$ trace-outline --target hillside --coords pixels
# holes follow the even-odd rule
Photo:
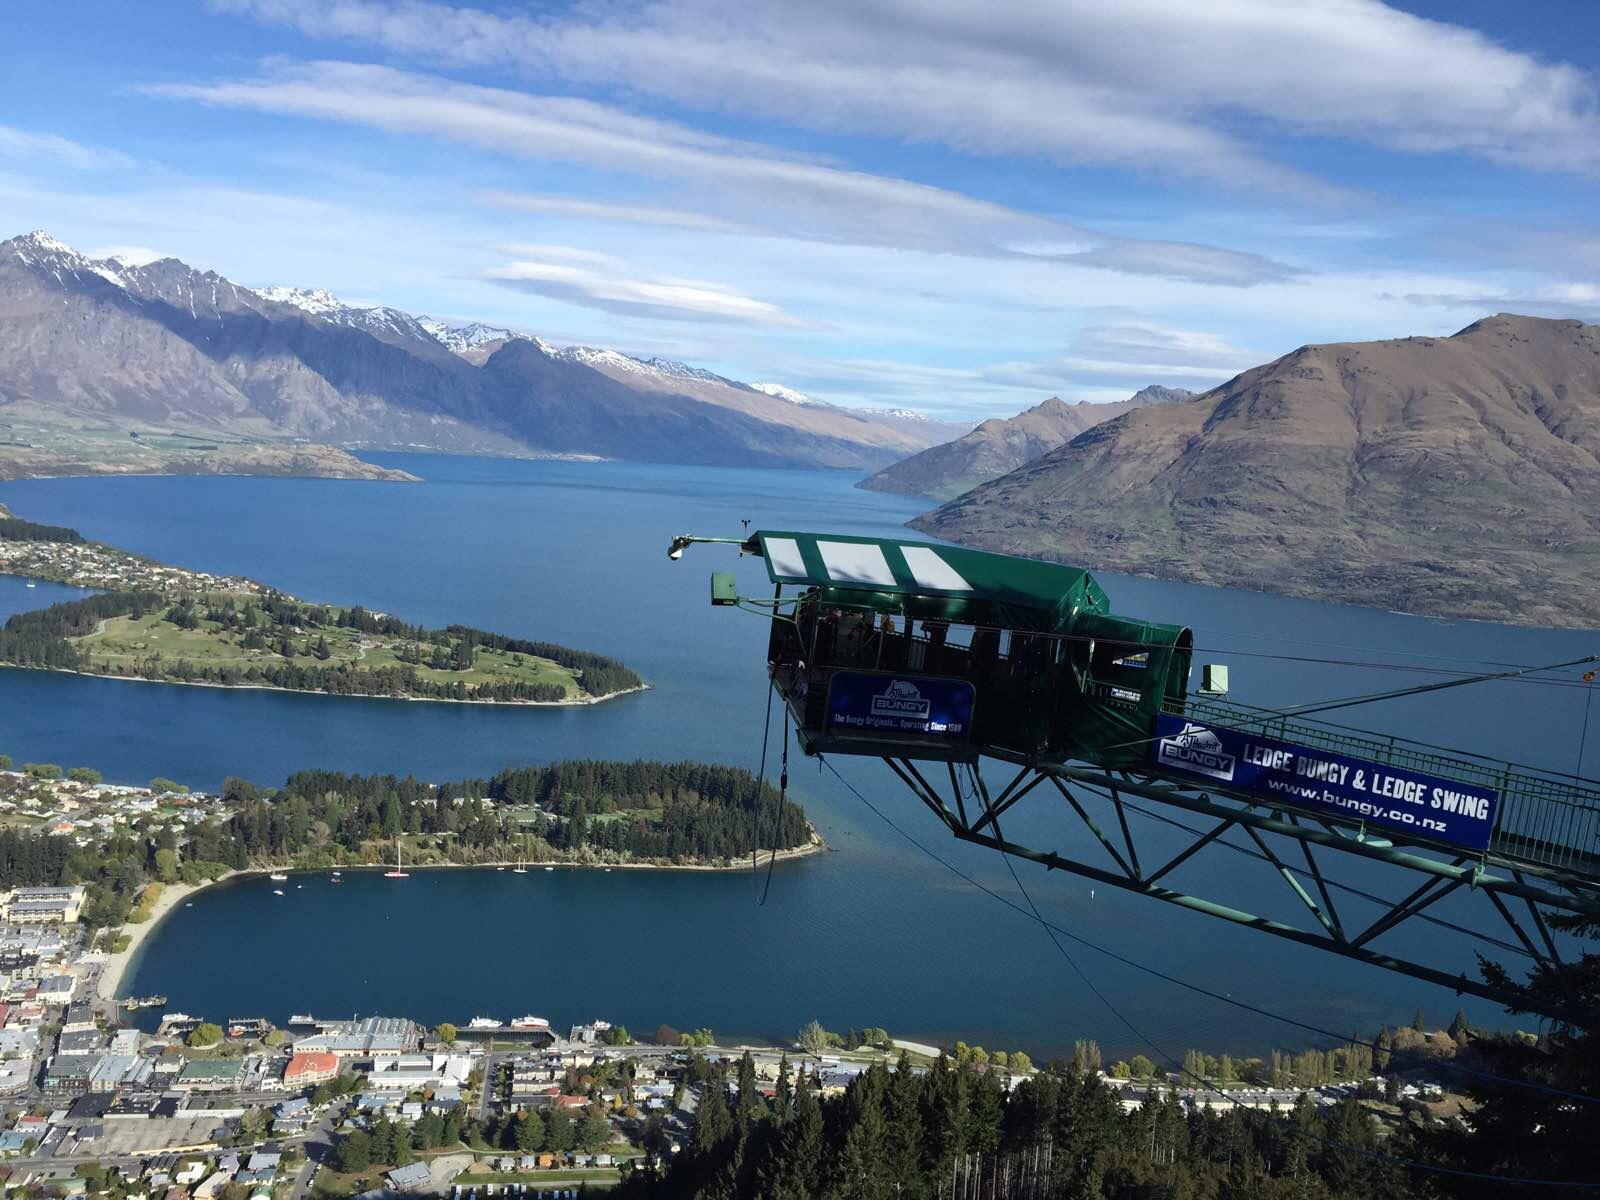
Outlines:
[[[389,308],[346,305],[324,291],[284,288],[250,289],[172,258],[141,265],[86,257],[41,232],[0,242],[0,476],[102,470],[224,470],[371,474],[338,448],[412,449],[517,455],[580,455],[689,463],[870,469],[945,439],[954,429],[936,422],[787,398],[680,364],[579,347],[560,349],[534,338],[480,325],[456,326]]]
[[[1078,402],[1070,405],[1054,397],[1009,419],[991,419],[955,440],[921,451],[870,476],[858,484],[865,489],[949,499],[1014,470],[1068,442],[1087,429],[1137,408],[1190,400],[1195,394],[1185,389],[1153,386],[1142,389],[1127,400],[1101,404]]]
[[[1308,346],[1245,373],[1190,403],[1141,409],[1090,430],[1063,447],[918,519],[919,529],[984,549],[1042,556],[1100,568],[1441,615],[1563,626],[1600,626],[1600,402],[1600,326],[1503,314],[1477,322],[1453,336]]]

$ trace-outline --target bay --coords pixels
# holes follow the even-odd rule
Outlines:
[[[725,548],[695,547],[677,564],[664,554],[673,533],[740,534],[744,518],[761,527],[894,535],[922,502],[856,490],[844,474],[374,454],[425,477],[423,485],[247,478],[67,479],[0,484],[0,499],[18,513],[177,564],[259,578],[308,599],[363,604],[434,625],[455,621],[613,654],[644,674],[652,690],[587,709],[526,709],[234,691],[0,670],[0,750],[22,759],[94,766],[122,782],[164,775],[207,789],[232,773],[269,785],[306,766],[455,778],[570,757],[707,759],[756,768],[765,709],[762,620],[708,605],[708,571],[734,569],[747,595],[769,591],[759,564]],[[399,884],[359,872],[338,888],[317,876],[280,898],[253,879],[212,888],[172,915],[141,952],[124,987],[168,994],[174,1007],[211,1016],[399,1012],[430,1022],[535,1011],[559,1023],[603,1016],[639,1029],[709,1025],[722,1033],[787,1034],[812,1017],[831,1027],[884,1025],[908,1038],[955,1039],[1047,1056],[1087,1035],[1122,1053],[1194,1046],[1237,1052],[1305,1044],[1306,1034],[1154,980],[1068,942],[1069,952],[1123,1016],[1105,1008],[1038,926],[946,870],[811,763],[795,759],[791,781],[834,852],[778,869],[764,908],[746,874],[428,871]],[[1559,661],[1590,650],[1594,636],[1425,618],[1103,574],[1116,611],[1194,626],[1200,661],[1228,662],[1236,696],[1266,704],[1313,701],[1424,681],[1467,663]],[[1341,1031],[1408,1019],[1416,1006],[1447,1021],[1458,1000],[1440,990],[1021,864],[1022,883],[1049,918],[1089,939],[1216,990]],[[1567,770],[1575,769],[1582,692],[1524,684],[1489,684],[1351,711],[1367,726]],[[1002,860],[951,841],[879,763],[841,760],[839,769],[901,829],[986,885],[1026,907]],[[1279,881],[1221,851],[1186,865],[1178,882],[1201,895],[1223,883],[1263,914],[1303,922]],[[1038,793],[1008,820],[1008,836],[1092,856],[1081,829]],[[0,613],[74,594],[0,579]],[[1423,927],[1395,945],[1439,944],[1449,936]],[[1370,882],[1362,864],[1341,864],[1341,879]],[[1158,827],[1150,853],[1182,844]],[[1476,1020],[1495,1019],[1491,1006],[1467,1005]],[[1340,665],[1356,658],[1416,669]],[[1451,948],[1471,971],[1470,945]]]

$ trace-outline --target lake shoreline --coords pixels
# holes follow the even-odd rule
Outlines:
[[[341,699],[367,699],[425,703],[460,704],[511,707],[572,708],[591,706],[625,696],[652,690],[652,685],[646,683],[597,696],[557,701],[463,699],[444,697],[404,696],[368,693],[337,693],[318,690],[289,688],[268,684],[228,684],[199,680],[159,679],[86,670],[31,666],[13,663],[0,663],[1,668],[23,671],[32,671],[136,683],[209,688],[244,691],[264,691]]]
[[[138,950],[154,931],[180,904],[199,892],[246,872],[230,871],[216,879],[197,884],[175,883],[161,885],[162,891],[152,908],[150,917],[144,922],[125,922],[118,931],[129,937],[129,944],[120,951],[107,954],[97,982],[97,997],[100,1001],[116,1004],[121,983]]]
[[[119,930],[131,939],[126,949],[107,955],[96,988],[99,1001],[115,1004],[119,999],[118,993],[139,948],[172,912],[201,892],[232,880],[254,877],[269,877],[273,872],[297,875],[384,871],[392,869],[392,863],[374,862],[341,866],[309,867],[263,866],[231,870],[213,880],[198,884],[164,884],[147,922],[126,922]],[[719,873],[747,870],[750,864],[743,862],[725,864],[632,862],[626,863],[580,862],[561,860],[526,860],[525,869],[647,871]],[[763,870],[771,859],[781,863],[801,860],[832,849],[813,827],[808,844],[774,852],[762,851],[757,859],[757,867]],[[473,863],[432,863],[405,866],[407,873],[453,870],[512,870],[519,864],[514,860]]]

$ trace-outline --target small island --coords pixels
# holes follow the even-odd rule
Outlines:
[[[84,540],[76,531],[0,515],[0,571],[102,589],[102,594],[11,617],[0,631],[0,664],[165,682],[233,687],[262,687],[340,695],[509,704],[589,704],[645,687],[639,676],[615,659],[550,643],[510,638],[461,625],[432,630],[356,606],[345,608],[307,603],[248,579],[186,571]]]

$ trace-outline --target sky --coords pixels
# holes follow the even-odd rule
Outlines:
[[[776,382],[840,404],[907,407],[958,420],[1012,414],[1049,396],[1101,403],[1154,383],[1202,389],[1305,343],[1451,333],[1494,311],[1600,320],[1600,3],[1384,4],[1371,0],[1000,0],[674,0],[551,4],[391,0],[8,0],[10,51],[0,82],[0,238],[41,228],[86,253],[175,257],[248,286],[324,287],[344,299],[693,363],[740,379]]]

